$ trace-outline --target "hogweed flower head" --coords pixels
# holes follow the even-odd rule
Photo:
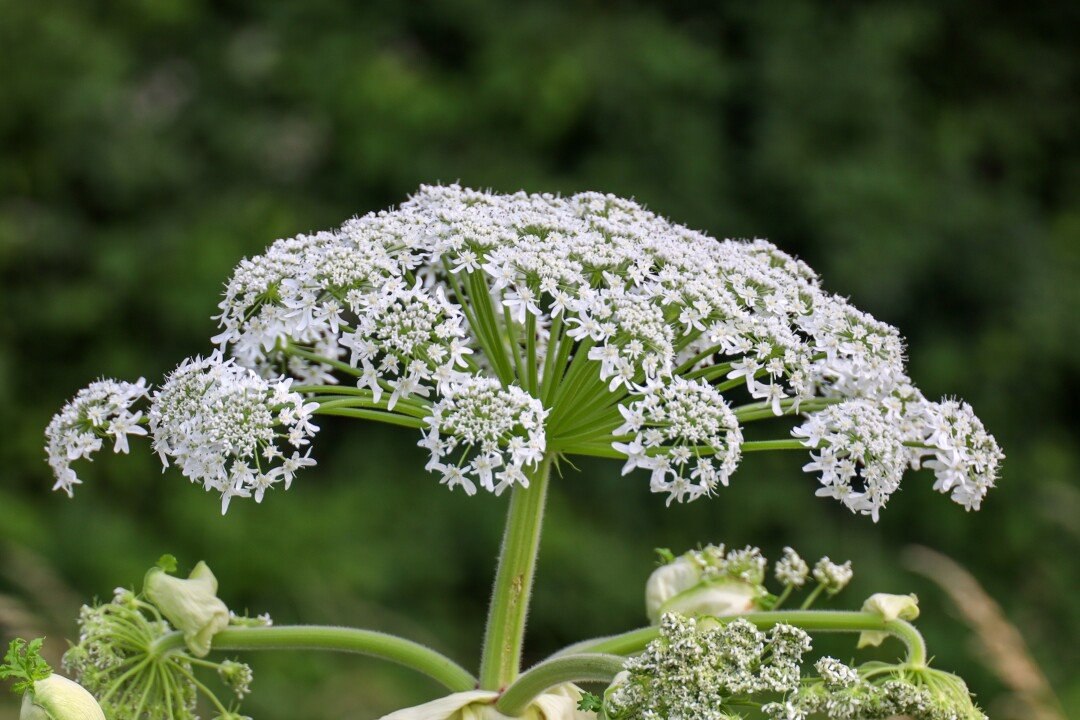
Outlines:
[[[924,465],[936,474],[936,488],[973,510],[996,479],[1002,453],[965,404],[928,402],[906,377],[903,342],[898,332],[824,289],[811,268],[765,241],[718,240],[653,214],[635,202],[599,193],[502,195],[449,186],[423,187],[399,208],[354,218],[335,230],[285,239],[237,266],[220,305],[219,355],[184,363],[156,394],[149,418],[154,447],[187,476],[224,496],[261,499],[266,488],[290,481],[298,467],[312,463],[305,447],[316,431],[309,418],[316,413],[381,421],[417,429],[445,486],[496,492],[526,482],[539,456],[596,456],[623,459],[625,471],[646,470],[652,490],[682,502],[710,495],[727,483],[747,451],[807,448],[812,454],[806,469],[820,476],[822,495],[838,499],[856,512],[877,517],[907,469]],[[65,409],[50,431],[50,459],[63,489],[77,482],[64,460],[90,454],[110,430]],[[791,439],[745,442],[746,424],[794,415],[804,417]],[[129,401],[109,410],[119,448],[142,422]]]
[[[234,707],[228,707],[195,675],[199,670],[213,671],[239,701],[250,691],[252,673],[248,666],[234,661],[212,662],[165,641],[175,632],[165,614],[177,615],[177,603],[165,602],[160,608],[149,598],[121,588],[116,590],[111,602],[81,608],[79,620],[79,641],[66,652],[63,659],[64,665],[98,700],[107,716],[116,720],[193,720],[197,718],[197,702],[200,695],[210,702],[221,719],[240,719]]]
[[[782,702],[770,702],[761,709],[773,720],[804,720],[822,716],[837,720],[884,720],[900,716],[914,720],[986,720],[987,716],[974,704],[966,684],[956,675],[928,668],[915,669],[878,663],[866,663],[856,668],[829,657],[822,657],[814,666],[816,677],[807,678],[796,691],[788,694]]]
[[[253,496],[260,502],[266,490],[281,482],[288,489],[298,468],[315,463],[308,456],[310,440],[319,429],[310,419],[317,404],[307,402],[301,394],[291,390],[292,379],[279,378],[268,380],[216,352],[210,356],[186,361],[177,368],[154,395],[149,415],[154,447],[165,463],[175,462],[186,477],[222,494],[222,511],[226,511],[232,498]]]
[[[800,588],[805,584],[810,573],[809,566],[795,550],[790,547],[784,547],[782,558],[775,563],[774,573],[776,580],[785,586]]]
[[[52,419],[46,430],[48,461],[56,477],[55,489],[62,489],[71,497],[74,485],[81,483],[70,464],[77,459],[89,459],[91,455],[101,449],[106,439],[112,440],[115,453],[127,453],[129,449],[128,435],[141,436],[147,435],[142,410],[131,410],[140,401],[148,397],[148,389],[143,378],[134,383],[111,380],[100,380],[79,391]]]
[[[840,564],[831,561],[827,556],[820,559],[813,568],[813,577],[829,595],[835,595],[844,589],[852,579],[853,573],[850,560]]]
[[[811,649],[810,638],[804,631],[781,623],[765,633],[740,618],[725,625],[669,613],[662,617],[658,636],[641,655],[628,660],[624,671],[613,683],[605,695],[605,710],[610,720],[648,720],[652,718],[699,718],[709,720],[737,717],[739,702],[754,694],[794,692],[799,687],[802,656]]]

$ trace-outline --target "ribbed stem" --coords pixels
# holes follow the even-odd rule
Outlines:
[[[565,683],[576,682],[598,682],[609,683],[622,669],[625,659],[616,655],[594,654],[577,654],[553,658],[534,666],[524,673],[506,689],[496,704],[496,709],[501,713],[513,717],[523,714],[531,702],[546,690]]]
[[[745,618],[759,629],[766,630],[778,624],[786,624],[811,632],[851,632],[876,631],[886,632],[902,641],[907,649],[905,662],[912,667],[925,667],[927,663],[927,654],[924,640],[916,628],[908,622],[901,620],[886,621],[876,613],[857,611],[792,610],[788,611],[767,611],[725,616],[716,618],[722,622]],[[559,657],[588,653],[603,653],[619,655],[632,655],[640,652],[659,635],[659,627],[653,626],[631,631],[618,635],[584,641],[568,647],[552,656]]]
[[[485,634],[480,675],[480,688],[500,691],[518,677],[525,626],[539,546],[545,502],[552,460],[550,456],[544,459],[530,476],[530,484],[528,488],[518,486],[513,489],[497,570]]]
[[[476,688],[476,678],[458,664],[434,650],[418,643],[391,635],[374,631],[353,628],[326,626],[279,626],[275,627],[234,627],[223,630],[214,636],[211,647],[215,650],[327,650],[362,654],[394,662],[427,675],[455,693]],[[163,653],[184,646],[183,633],[173,632],[155,641],[152,652]]]

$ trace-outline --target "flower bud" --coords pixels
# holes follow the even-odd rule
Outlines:
[[[901,595],[878,593],[873,595],[865,601],[862,608],[863,612],[870,612],[878,615],[887,622],[899,619],[904,620],[914,620],[919,616],[918,599],[915,594]],[[890,634],[882,631],[863,631],[860,635],[857,647],[878,646]]]
[[[215,576],[207,565],[200,561],[185,580],[172,576],[159,567],[155,567],[147,573],[144,583],[144,594],[177,629],[183,632],[185,643],[195,656],[202,657],[208,654],[213,636],[228,626],[230,616],[228,608],[216,595],[218,585]]]
[[[717,616],[743,613],[752,609],[757,598],[763,594],[760,586],[730,575],[707,561],[714,554],[707,551],[692,551],[656,569],[647,581],[646,590],[646,609],[650,622],[656,624],[664,613],[675,612],[688,616],[713,615]]]
[[[570,683],[548,690],[534,699],[521,715],[511,718],[498,711],[495,706],[499,696],[498,691],[478,690],[456,693],[422,705],[400,710],[380,718],[380,720],[595,720],[595,713],[577,710],[582,696],[580,690]]]
[[[24,694],[19,720],[105,720],[105,716],[95,698],[79,684],[57,674],[52,674],[47,677],[34,683],[31,690]]]

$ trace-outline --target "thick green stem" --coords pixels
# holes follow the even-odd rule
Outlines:
[[[304,649],[327,650],[362,654],[394,662],[429,676],[455,693],[476,688],[477,679],[459,665],[438,652],[416,642],[379,632],[353,628],[326,626],[279,626],[275,627],[234,627],[223,630],[214,636],[212,646],[214,650],[248,651],[253,650],[291,650]],[[164,653],[184,646],[183,633],[173,632],[156,640],[152,648],[154,652]]]
[[[535,698],[550,688],[566,683],[575,682],[598,682],[609,683],[622,669],[625,659],[616,655],[596,654],[574,654],[550,659],[531,668],[523,674],[507,688],[496,703],[496,708],[499,712],[512,717],[521,716]]]
[[[716,619],[724,622],[742,618],[752,623],[761,630],[766,630],[778,624],[788,624],[810,632],[849,632],[880,631],[888,633],[902,641],[907,649],[905,663],[912,667],[925,667],[927,663],[927,654],[924,640],[915,627],[904,620],[885,621],[875,613],[858,611],[792,610],[784,611],[753,612],[744,614],[724,616]],[[560,657],[585,653],[602,653],[620,655],[631,655],[641,652],[659,633],[658,627],[652,626],[613,636],[585,641],[566,648],[552,657]]]
[[[552,460],[548,455],[530,475],[530,484],[528,488],[518,486],[513,489],[499,560],[485,634],[480,675],[480,688],[500,691],[518,676],[525,625],[540,539],[544,507]]]

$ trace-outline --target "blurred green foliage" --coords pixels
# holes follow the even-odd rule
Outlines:
[[[972,570],[1022,631],[1067,706],[1079,706],[1080,568],[1080,423],[1073,413],[1080,389],[1080,65],[1077,3],[847,2],[664,3],[290,2],[123,0],[0,1],[0,542],[1,588],[52,631],[53,653],[73,630],[74,602],[134,583],[163,551],[213,566],[229,604],[272,613],[278,622],[338,622],[400,631],[474,665],[506,499],[449,494],[427,476],[410,432],[329,421],[316,450],[320,465],[289,491],[218,517],[218,502],[144,454],[99,457],[74,502],[50,493],[40,434],[52,413],[81,386],[100,375],[156,380],[185,356],[208,351],[218,294],[234,263],[279,237],[334,226],[350,215],[393,205],[423,182],[450,181],[507,191],[603,190],[635,197],[665,215],[720,236],[767,236],[823,273],[826,286],[902,329],[910,341],[910,372],[930,396],[956,392],[970,401],[1009,454],[1001,483],[980,513],[968,515],[930,489],[930,477],[913,475],[877,526],[815,497],[799,457],[749,458],[729,488],[713,500],[666,508],[641,477],[619,478],[617,463],[588,463],[559,483],[552,502],[529,633],[529,660],[584,636],[615,632],[644,622],[642,592],[656,545],[680,550],[704,540],[759,544],[774,556],[784,544],[853,561],[858,573],[846,601],[855,606],[871,591],[920,592],[931,649],[940,665],[962,672],[992,711],[1004,688],[971,651],[969,631],[949,614],[942,592],[901,569],[900,550],[912,541],[942,550]],[[255,694],[245,707],[256,718],[366,718],[434,696],[435,686],[363,658],[255,656]],[[53,572],[10,571],[28,550]]]

